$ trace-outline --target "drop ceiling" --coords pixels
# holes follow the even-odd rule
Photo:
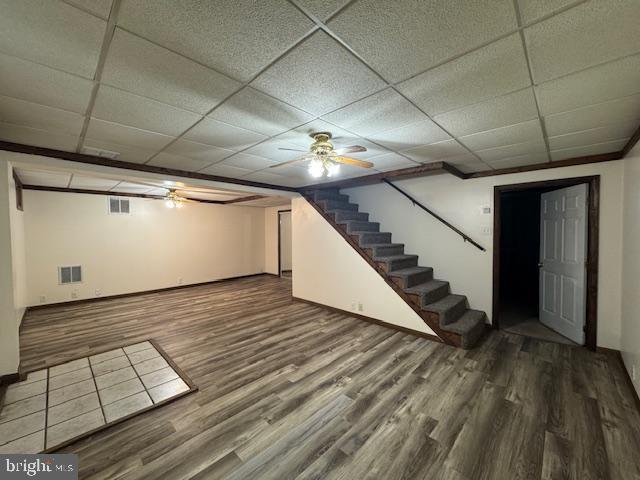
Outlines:
[[[147,178],[143,179],[112,174],[93,175],[81,172],[17,166],[15,172],[24,186],[49,187],[79,190],[98,191],[116,196],[120,194],[135,194],[165,196],[170,190],[175,190],[179,195],[189,198],[208,201],[222,201],[237,200],[245,198],[254,198],[253,200],[238,202],[233,205],[242,206],[265,207],[289,204],[291,199],[276,195],[262,195],[256,196],[254,192],[209,187],[195,183],[188,183],[173,181],[165,181],[154,178]]]
[[[139,1],[135,0],[0,0],[0,140],[76,152],[90,148],[117,152],[119,160],[294,187],[314,183],[303,165],[269,168],[299,155],[279,148],[307,148],[311,131],[331,130],[337,146],[362,145],[369,151],[353,156],[373,162],[378,172],[444,160],[467,172],[542,163],[620,150],[640,124],[640,2],[636,0],[547,1],[495,0],[489,3],[463,0],[326,1],[300,0]],[[369,174],[371,170],[344,166],[339,179]]]

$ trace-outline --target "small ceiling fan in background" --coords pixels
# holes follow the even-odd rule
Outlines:
[[[176,189],[170,189],[166,195],[165,200],[165,205],[169,208],[180,208],[186,203],[197,203],[199,202],[184,197],[176,193]]]
[[[372,168],[375,164],[365,161],[343,156],[345,154],[362,152],[366,151],[366,148],[358,145],[349,146],[336,149],[331,142],[332,134],[329,132],[316,132],[309,135],[315,140],[310,146],[309,151],[304,157],[270,166],[270,168],[276,168],[287,165],[304,162],[309,162],[308,171],[313,177],[318,178],[326,175],[329,177],[335,175],[339,170],[340,164],[352,165],[364,168]],[[285,148],[280,148],[280,150],[296,151],[304,152],[304,150],[300,150]]]

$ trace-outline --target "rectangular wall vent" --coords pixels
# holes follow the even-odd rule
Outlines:
[[[130,203],[129,199],[126,199],[114,197],[109,197],[109,212],[113,214],[130,214]]]
[[[59,282],[61,284],[80,283],[82,280],[82,270],[81,266],[62,266],[58,268]]]

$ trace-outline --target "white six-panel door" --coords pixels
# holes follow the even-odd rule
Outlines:
[[[539,309],[540,321],[544,324],[577,343],[584,344],[584,330],[586,310],[586,265],[587,223],[587,184],[582,184],[542,194],[541,201],[540,261],[539,282],[540,286]]]

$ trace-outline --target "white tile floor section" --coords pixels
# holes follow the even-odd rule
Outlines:
[[[37,453],[60,444],[84,433],[189,390],[188,386],[159,353],[151,343],[147,341],[76,360],[60,365],[30,373],[23,382],[10,385],[6,393],[5,404],[0,413],[0,453]]]

